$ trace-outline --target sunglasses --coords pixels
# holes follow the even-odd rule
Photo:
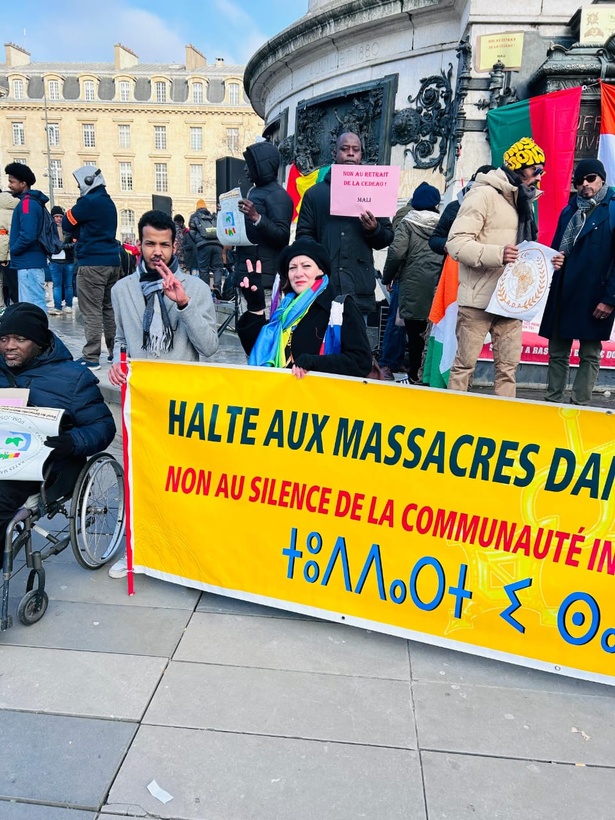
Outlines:
[[[591,183],[595,182],[599,175],[596,173],[592,173],[583,177],[582,179],[574,181],[575,186],[581,185],[585,182]]]
[[[535,168],[534,167],[533,172],[534,177],[538,177],[542,176],[545,172],[545,168]]]

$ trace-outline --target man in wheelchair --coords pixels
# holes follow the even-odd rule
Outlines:
[[[29,388],[29,405],[64,409],[59,435],[47,438],[44,444],[51,449],[47,464],[51,463],[52,473],[61,476],[64,471],[75,475],[75,467],[85,462],[85,457],[105,449],[113,440],[116,428],[111,412],[105,403],[96,378],[88,368],[72,360],[72,356],[62,341],[49,330],[47,315],[42,309],[32,303],[23,302],[10,306],[0,318],[0,388]],[[0,544],[4,544],[7,525],[29,496],[39,491],[40,482],[1,480],[0,485]]]

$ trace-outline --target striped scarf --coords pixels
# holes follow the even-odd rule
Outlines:
[[[248,365],[285,368],[289,362],[287,351],[293,331],[307,312],[317,296],[327,288],[329,280],[326,274],[321,279],[317,279],[312,286],[297,296],[293,291],[284,297],[266,325],[261,330],[248,360]]]
[[[152,356],[157,357],[172,350],[173,346],[173,330],[164,300],[162,278],[158,272],[149,270],[141,257],[137,270],[139,276],[141,289],[145,300],[145,309],[143,319],[143,339],[142,350],[148,351]],[[179,265],[177,257],[173,256],[168,266],[172,273],[176,275]]]

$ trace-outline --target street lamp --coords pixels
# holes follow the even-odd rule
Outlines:
[[[49,180],[49,191],[50,207],[54,208],[54,185],[51,164],[51,157],[49,135],[49,130],[48,113],[46,93],[46,86],[45,81],[43,78],[44,104],[45,127],[46,139],[47,167],[47,173]]]

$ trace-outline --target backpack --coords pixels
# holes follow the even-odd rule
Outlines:
[[[50,256],[60,253],[63,248],[63,243],[59,236],[57,227],[45,205],[38,203],[42,211],[42,225],[37,240],[46,254]]]
[[[214,215],[210,215],[203,218],[196,212],[191,218],[191,222],[198,235],[204,240],[208,242],[213,241],[218,241],[217,238],[216,217]]]

